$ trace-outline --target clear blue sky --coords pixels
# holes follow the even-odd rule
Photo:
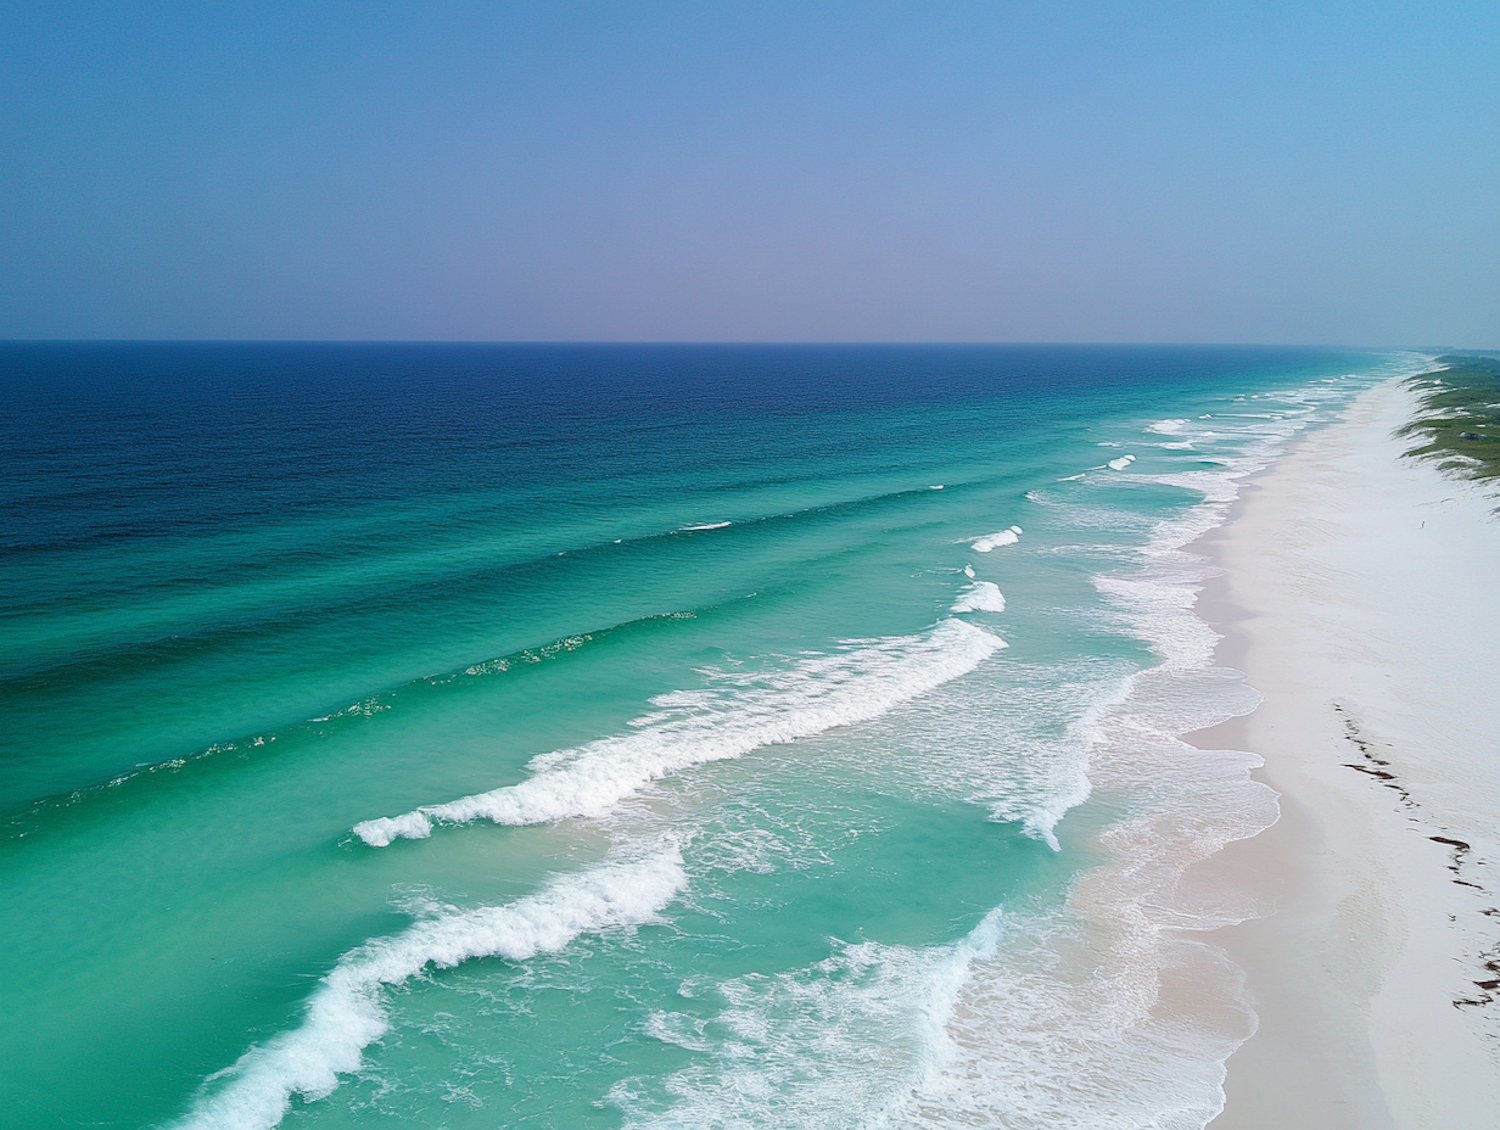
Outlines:
[[[0,337],[633,340],[1184,341],[1500,346],[1500,3],[775,3],[0,3]]]

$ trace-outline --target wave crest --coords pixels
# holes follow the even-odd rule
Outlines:
[[[360,822],[352,831],[368,845],[383,848],[399,838],[426,838],[435,822],[464,823],[483,818],[502,825],[526,825],[601,814],[651,783],[697,764],[740,757],[760,747],[802,739],[838,726],[866,721],[969,671],[1006,643],[974,625],[949,618],[926,634],[849,642],[847,651],[806,657],[778,670],[749,672],[714,671],[709,688],[669,693],[652,700],[658,711],[633,721],[631,731],[534,758],[528,780],[442,804],[424,806],[402,815]]]

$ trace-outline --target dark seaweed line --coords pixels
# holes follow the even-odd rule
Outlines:
[[[1453,873],[1452,882],[1485,895],[1494,894],[1482,884],[1466,877],[1466,866],[1479,861],[1471,859],[1473,847],[1465,841],[1443,834],[1433,834],[1430,827],[1418,814],[1422,808],[1391,767],[1391,762],[1375,754],[1372,740],[1363,733],[1345,705],[1336,701],[1331,706],[1343,723],[1344,737],[1359,751],[1360,761],[1344,762],[1344,766],[1364,774],[1397,794],[1411,821],[1420,826],[1429,840],[1450,848],[1453,855],[1447,869]],[[1481,951],[1477,956],[1479,965],[1489,976],[1471,981],[1479,991],[1478,995],[1454,998],[1452,1003],[1455,1008],[1483,1007],[1495,1003],[1500,997],[1500,943],[1495,948]],[[1482,916],[1500,919],[1500,907],[1491,905],[1479,911]]]

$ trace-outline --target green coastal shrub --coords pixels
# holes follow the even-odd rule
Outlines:
[[[1438,357],[1437,363],[1446,367],[1412,377],[1406,383],[1421,393],[1422,415],[1395,432],[1400,437],[1419,437],[1422,441],[1403,453],[1409,457],[1435,460],[1440,469],[1469,479],[1500,480],[1500,358],[1475,354],[1454,354]]]

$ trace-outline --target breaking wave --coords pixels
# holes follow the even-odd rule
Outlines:
[[[657,710],[632,722],[632,732],[606,737],[582,746],[541,755],[531,762],[532,777],[522,782],[441,804],[424,806],[402,815],[363,821],[352,830],[368,845],[384,848],[398,838],[426,838],[435,822],[464,823],[483,818],[504,825],[527,825],[601,814],[653,782],[698,764],[743,756],[760,747],[793,741],[839,726],[865,721],[969,671],[1005,644],[1003,640],[967,622],[949,618],[925,634],[850,642],[844,651],[801,658],[785,666],[746,672],[712,670],[707,688],[674,692],[652,700]]]
[[[192,1111],[172,1130],[269,1130],[282,1120],[295,1093],[308,1101],[324,1098],[339,1086],[339,1076],[359,1069],[364,1048],[384,1035],[390,1024],[382,998],[382,987],[401,984],[429,967],[449,968],[471,959],[492,957],[518,962],[563,948],[582,934],[652,922],[687,883],[680,851],[674,847],[643,858],[606,863],[577,874],[558,877],[540,892],[506,905],[464,910],[453,909],[416,923],[401,934],[369,942],[344,955],[309,999],[302,1025],[246,1052],[233,1066],[207,1079]]]

